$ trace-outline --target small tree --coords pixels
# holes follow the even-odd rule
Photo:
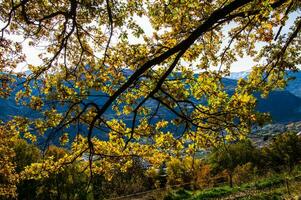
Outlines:
[[[143,165],[143,161],[140,159],[133,159],[132,166],[126,171],[116,170],[112,176],[111,180],[107,180],[103,175],[99,174],[95,174],[92,179],[93,195],[94,199],[100,199],[109,198],[127,195],[142,192],[146,190],[152,189],[153,186],[149,180],[146,174],[146,169]]]
[[[233,144],[228,144],[222,145],[214,149],[208,158],[209,163],[212,165],[213,169],[216,172],[220,172],[224,170],[226,170],[228,175],[230,187],[231,186],[232,188],[233,184],[233,177],[235,169],[238,165],[243,165],[249,162],[253,163],[257,163],[258,159],[259,152],[255,147],[250,140],[243,140]]]
[[[211,165],[205,163],[201,163],[201,165],[199,171],[197,173],[197,183],[199,187],[206,187],[211,186],[211,185],[213,182],[211,178],[212,174],[212,169]]]
[[[270,167],[276,170],[287,169],[288,169],[289,173],[291,172],[295,165],[301,161],[301,137],[297,136],[296,133],[292,132],[286,132],[286,133],[279,135],[275,138],[273,140],[269,145],[269,146],[263,149],[263,151],[266,157],[267,162],[268,162]]]
[[[197,175],[200,170],[201,164],[201,160],[199,159],[195,159],[191,157],[187,156],[188,157],[180,158],[182,159],[173,158],[168,162],[167,163],[167,176],[168,174],[167,183],[170,185],[184,184],[188,184],[192,183],[196,184],[197,179]]]
[[[234,171],[233,180],[235,184],[242,184],[242,183],[250,181],[252,177],[254,174],[253,164],[249,162],[247,163],[242,165],[238,165],[235,169]]]

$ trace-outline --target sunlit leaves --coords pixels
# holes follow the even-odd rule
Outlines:
[[[8,25],[2,29],[0,56],[1,84],[0,97],[8,97],[17,84],[15,77],[22,78],[22,82],[16,92],[15,99],[17,103],[27,106],[39,114],[26,117],[15,116],[7,125],[8,131],[15,135],[19,135],[34,143],[41,140],[53,141],[69,149],[58,158],[49,155],[43,162],[27,166],[23,174],[23,178],[41,178],[60,171],[63,166],[77,161],[84,172],[102,173],[106,178],[111,179],[115,168],[125,171],[132,165],[132,158],[137,157],[155,167],[174,156],[181,157],[184,153],[192,154],[199,150],[210,148],[222,142],[230,142],[245,138],[254,124],[262,124],[268,120],[268,115],[255,112],[256,100],[253,92],[259,92],[264,96],[274,89],[283,88],[287,84],[286,70],[296,70],[296,66],[300,64],[300,25],[297,19],[291,33],[285,34],[280,31],[277,39],[275,34],[288,19],[288,14],[301,7],[298,1],[251,1],[230,12],[216,15],[216,11],[240,1],[210,1],[178,0],[166,1],[160,0],[144,1],[65,0],[56,2],[40,1],[29,2],[25,1],[12,2],[3,0],[0,4],[0,21]],[[39,55],[42,62],[40,66],[29,65],[30,75],[20,76],[10,72],[25,60],[22,44],[8,40],[15,34],[20,36],[34,48],[45,47],[45,51]],[[224,77],[229,74],[233,63],[245,55],[255,59],[257,63],[253,68],[248,78],[239,80],[232,88],[225,88]],[[139,21],[138,16],[142,19],[148,19],[152,28],[149,33]],[[190,41],[186,41],[198,27],[203,27],[201,35]],[[219,18],[216,22],[209,17],[214,14]],[[138,40],[130,41],[132,36]]]
[[[16,189],[17,189],[16,184],[17,184],[19,180],[19,176],[15,170],[16,165],[15,164],[13,160],[14,156],[15,158],[15,153],[13,149],[14,143],[16,139],[16,135],[12,132],[5,131],[7,127],[1,125],[0,130],[0,174],[1,178],[0,183],[0,197],[5,199],[14,198],[17,196]]]

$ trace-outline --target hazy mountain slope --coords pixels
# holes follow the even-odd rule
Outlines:
[[[296,96],[300,97],[301,99],[301,71],[297,72],[290,72],[292,71],[288,72],[288,76],[294,78],[294,80],[290,80],[288,83],[287,87],[284,89],[290,92]],[[249,72],[248,71],[242,72],[235,72],[231,73],[231,75],[225,78],[229,78],[232,79],[237,80],[241,78],[246,78],[249,74]]]
[[[288,87],[287,85],[286,90],[290,91],[293,94],[301,98],[301,72],[295,72],[297,73],[290,72],[287,74],[291,77],[294,77],[295,79],[288,82]]]
[[[261,98],[260,94],[255,94],[255,97],[256,95],[258,101],[257,106],[257,110],[261,112],[268,112],[270,113],[272,117],[273,123],[286,123],[298,121],[301,121],[301,98],[298,97],[291,93],[290,91],[286,90],[277,90],[279,91],[275,91],[271,92],[267,98]],[[224,78],[223,81],[223,85],[224,83],[226,89],[231,93],[233,92],[236,86],[237,81],[232,79]],[[299,83],[299,89],[301,86],[301,75],[299,79],[299,80],[294,83],[292,81],[292,84],[296,87],[297,83]]]
[[[301,90],[300,88],[301,84],[301,73],[299,73],[297,79],[291,82],[287,90],[270,92],[271,93],[267,99],[262,99],[259,94],[255,94],[258,98],[258,110],[262,112],[270,112],[273,118],[273,122],[278,123],[285,123],[297,121],[301,121],[301,99],[290,92],[290,91],[294,91],[296,93]],[[30,109],[23,106],[16,105],[14,102],[14,92],[11,98],[5,99],[0,99],[0,119],[5,121],[6,120],[13,116],[19,115],[28,116],[34,115]],[[223,83],[226,89],[231,93],[233,92],[236,85],[236,80],[224,78]],[[161,117],[170,119],[174,117],[172,113],[165,109],[162,109],[160,113]],[[109,118],[113,118],[116,116],[112,110],[108,110],[106,113]],[[101,104],[106,99],[98,99],[97,102]],[[154,103],[150,102],[149,106],[154,107],[157,105]],[[92,96],[92,98],[88,100],[94,100]]]
[[[301,106],[301,99],[298,97],[287,91],[272,91],[266,99],[262,99],[259,94],[254,95],[258,98],[258,103],[257,107],[258,111],[264,112],[268,112],[270,113],[272,117],[273,123],[287,123],[291,122],[300,121],[301,119],[301,114],[300,110]]]

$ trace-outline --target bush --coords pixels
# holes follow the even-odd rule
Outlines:
[[[212,169],[210,165],[208,164],[201,164],[199,171],[197,173],[197,185],[199,188],[213,186],[213,181],[211,173]]]
[[[254,172],[253,164],[249,162],[247,163],[242,165],[238,165],[234,170],[233,181],[235,184],[240,185],[240,184],[248,182],[253,178]]]

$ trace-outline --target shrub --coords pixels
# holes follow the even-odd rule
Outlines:
[[[252,163],[248,162],[248,163],[242,165],[238,165],[234,170],[233,181],[235,184],[239,185],[243,183],[247,182],[251,180],[254,174],[254,171]]]
[[[211,174],[212,169],[210,165],[208,164],[201,164],[200,168],[197,173],[197,186],[201,188],[204,187],[208,187],[213,185],[213,180],[211,176],[212,172]]]

